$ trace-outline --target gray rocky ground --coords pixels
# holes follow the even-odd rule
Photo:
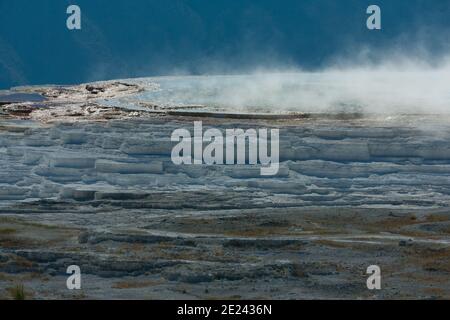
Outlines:
[[[166,299],[189,298],[197,299],[250,298],[297,299],[302,298],[351,299],[450,298],[450,216],[448,205],[450,198],[450,122],[447,116],[371,116],[353,115],[315,116],[299,114],[261,115],[252,120],[243,115],[229,116],[197,112],[188,114],[189,106],[182,109],[150,107],[127,110],[106,104],[105,99],[118,96],[126,97],[150,89],[133,82],[111,82],[72,87],[20,88],[20,94],[33,94],[33,99],[0,97],[0,298],[13,298],[22,284],[27,298],[73,299],[108,298]],[[280,128],[280,170],[275,177],[262,177],[258,167],[248,166],[173,165],[170,158],[172,130],[182,127],[192,130],[193,121],[201,119],[206,128]],[[83,290],[71,291],[66,288],[66,268],[73,264],[81,266]],[[371,291],[366,288],[366,267],[378,264],[382,271],[382,290]],[[36,92],[47,98],[35,102]]]

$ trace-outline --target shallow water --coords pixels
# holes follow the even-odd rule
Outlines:
[[[27,102],[29,101],[34,102],[39,102],[46,101],[44,97],[38,94],[32,93],[7,93],[1,94],[0,92],[0,103],[6,103]]]

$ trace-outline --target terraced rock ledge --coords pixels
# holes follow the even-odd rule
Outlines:
[[[156,84],[119,81],[67,87],[42,87],[20,88],[13,92],[23,94],[20,99],[0,98],[0,181],[0,298],[13,298],[16,286],[23,285],[27,298],[51,298],[76,299],[99,298],[175,299],[180,298],[206,299],[239,298],[310,299],[450,298],[450,292],[450,118],[440,115],[357,115],[313,116],[290,114],[255,117],[194,111],[187,106],[177,109],[165,107],[122,108],[108,104],[108,98],[132,99],[134,94],[159,88]],[[280,128],[280,170],[275,177],[260,176],[258,166],[239,165],[174,165],[171,160],[170,132],[181,127],[192,129],[193,121],[202,119],[205,128]],[[80,265],[82,273],[82,290],[72,292],[66,288],[66,268],[73,264]],[[366,286],[366,267],[376,264],[382,269],[382,290],[369,291]],[[27,94],[40,94],[44,99],[27,101]]]

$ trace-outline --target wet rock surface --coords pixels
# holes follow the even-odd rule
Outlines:
[[[191,130],[199,115],[182,115],[152,110],[132,110],[105,105],[101,100],[111,96],[132,94],[143,88],[119,82],[64,87],[28,88],[25,92],[39,92],[47,98],[45,102],[22,101],[1,105],[0,122],[0,297],[9,298],[11,289],[18,283],[23,283],[29,298],[61,298],[66,299],[105,298],[169,299],[186,298],[247,298],[251,299],[334,298],[370,299],[393,298],[450,298],[450,215],[448,211],[450,176],[450,123],[445,116],[357,117],[351,119],[294,117],[249,119],[245,117],[227,118],[200,116],[205,128],[280,128],[280,170],[276,176],[262,177],[257,166],[235,165],[173,165],[170,156],[173,145],[169,138],[173,130],[183,127]],[[66,268],[73,264],[81,266],[83,290],[74,292],[66,289]],[[366,268],[378,264],[382,271],[382,291],[372,291],[366,288]]]
[[[71,209],[36,212],[30,203],[25,210],[23,205],[20,215],[2,215],[0,219],[0,240],[2,251],[0,262],[1,286],[6,290],[19,280],[37,298],[91,298],[211,298],[284,298],[448,298],[450,294],[448,280],[450,252],[448,239],[449,231],[418,231],[414,229],[426,225],[441,226],[450,223],[449,214],[445,211],[396,210],[394,215],[386,209],[318,208],[261,209],[200,211],[196,210],[128,210],[107,207]],[[73,264],[79,265],[83,273],[83,291],[70,293],[65,287],[66,267]],[[381,265],[383,276],[383,290],[376,292],[366,290],[366,267],[373,264]]]

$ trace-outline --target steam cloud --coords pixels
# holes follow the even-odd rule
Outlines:
[[[307,112],[328,112],[397,113],[439,114],[450,113],[450,60],[445,59],[438,65],[430,65],[420,61],[408,60],[392,60],[370,65],[350,66],[346,64],[337,65],[315,72],[306,72],[296,69],[277,71],[258,70],[250,75],[185,77],[171,79],[161,86],[163,90],[158,95],[158,99],[171,103],[192,104],[200,104],[232,111],[253,112],[284,112],[288,111]]]

